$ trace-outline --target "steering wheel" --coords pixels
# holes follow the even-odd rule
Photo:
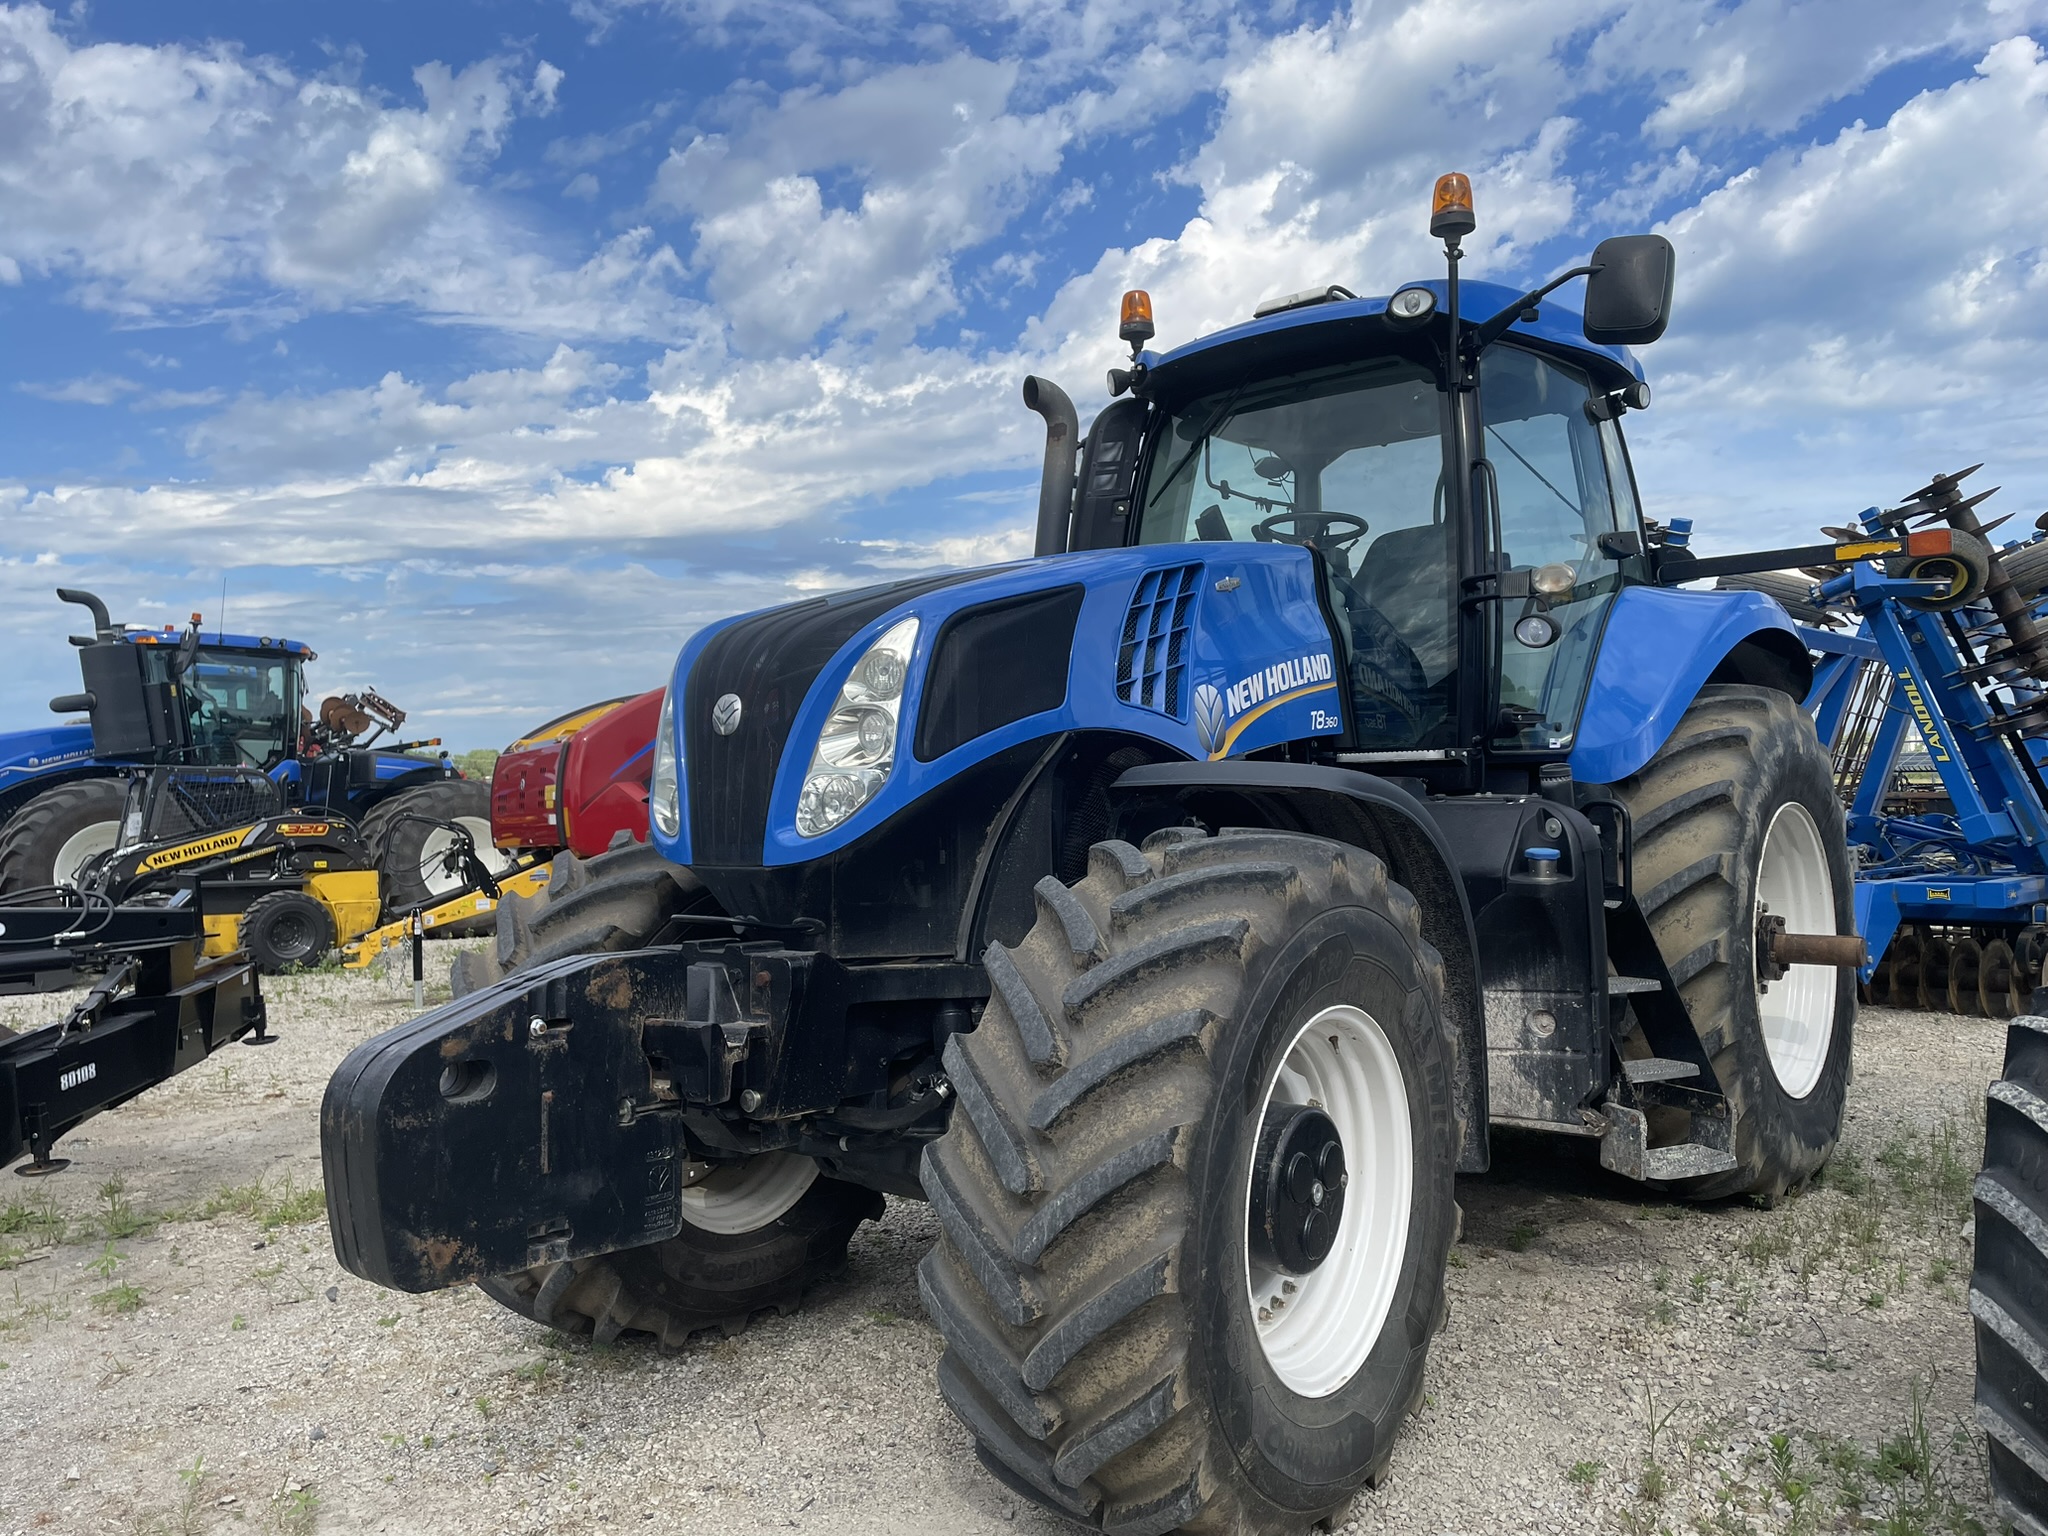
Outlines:
[[[1326,554],[1342,554],[1348,560],[1349,550],[1370,530],[1367,520],[1354,514],[1339,512],[1287,511],[1268,516],[1253,527],[1254,539],[1263,542],[1278,542],[1322,550]],[[1288,525],[1284,532],[1280,525]]]

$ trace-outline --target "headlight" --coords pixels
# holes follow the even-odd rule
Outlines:
[[[673,689],[665,692],[658,720],[649,792],[651,820],[656,831],[663,837],[672,838],[679,834],[681,822],[679,793],[680,773],[679,751],[675,727]]]
[[[878,638],[853,669],[821,731],[801,790],[796,816],[796,828],[802,836],[816,837],[838,826],[879,792],[893,768],[902,696],[918,628],[917,618],[900,621]]]

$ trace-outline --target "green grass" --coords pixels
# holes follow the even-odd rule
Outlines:
[[[140,1309],[144,1299],[143,1292],[137,1287],[124,1281],[92,1295],[89,1299],[92,1305],[102,1311],[117,1314],[131,1314]]]
[[[1533,1224],[1519,1223],[1510,1230],[1506,1245],[1512,1252],[1526,1252],[1540,1232]]]
[[[117,1175],[99,1185],[98,1194],[102,1204],[102,1211],[98,1221],[99,1230],[109,1239],[124,1239],[152,1230],[159,1219],[150,1214],[138,1211],[127,1198],[125,1181]]]
[[[210,1219],[224,1215],[236,1215],[254,1219],[266,1232],[281,1226],[299,1225],[319,1218],[325,1211],[324,1189],[318,1184],[302,1190],[295,1187],[293,1179],[288,1175],[279,1186],[271,1187],[260,1177],[246,1185],[223,1187],[184,1214],[188,1219]]]

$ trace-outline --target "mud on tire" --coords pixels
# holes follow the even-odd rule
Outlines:
[[[1672,1184],[1673,1193],[1701,1200],[1745,1193],[1775,1199],[1819,1170],[1839,1138],[1850,1065],[1856,993],[1854,972],[1836,972],[1828,1032],[1811,1086],[1795,1097],[1773,1066],[1756,974],[1756,906],[1760,865],[1767,836],[1782,808],[1796,804],[1818,832],[1838,932],[1854,931],[1851,881],[1830,759],[1817,740],[1810,720],[1792,699],[1775,689],[1730,685],[1707,685],[1648,765],[1614,787],[1634,823],[1633,881],[1637,899],[1730,1105],[1735,1170]]]
[[[919,1269],[924,1302],[948,1345],[938,1373],[942,1394],[974,1434],[984,1465],[1017,1493],[1109,1532],[1294,1531],[1338,1509],[1387,1463],[1398,1424],[1419,1398],[1427,1345],[1444,1314],[1443,1274],[1456,1223],[1452,1178],[1460,1140],[1453,1092],[1455,1039],[1444,1010],[1442,960],[1422,937],[1418,907],[1369,853],[1318,839],[1254,831],[1215,836],[1176,828],[1145,843],[1098,843],[1077,886],[1040,881],[1037,924],[1017,948],[987,951],[992,996],[977,1030],[949,1040],[945,1060],[960,1103],[945,1137],[926,1152],[922,1176],[944,1236]],[[1361,1363],[1328,1393],[1304,1397],[1276,1374],[1254,1318],[1247,1253],[1247,1181],[1267,1089],[1308,1020],[1325,1018],[1334,999],[1370,1014],[1399,1063],[1413,1173],[1382,1324],[1360,1336]]]
[[[2000,1514],[2020,1536],[2048,1536],[2048,1018],[2029,1015],[2010,1025],[2003,1076],[1988,1091],[1984,1164],[1975,1186],[1975,1255],[1969,1299],[1976,1335],[1976,1412],[1986,1436],[1991,1489]]]
[[[748,1232],[713,1231],[689,1224],[665,1243],[537,1267],[478,1283],[488,1296],[535,1322],[609,1343],[624,1334],[646,1334],[673,1348],[704,1328],[736,1334],[757,1314],[793,1312],[806,1288],[844,1265],[848,1243],[861,1223],[881,1217],[884,1199],[871,1190],[817,1176],[790,1207]],[[450,980],[457,997],[493,984],[507,975],[571,955],[635,949],[659,941],[674,915],[704,901],[700,883],[647,844],[629,844],[585,861],[566,851],[552,860],[549,884],[533,897],[514,897],[498,904],[495,945],[457,957]]]

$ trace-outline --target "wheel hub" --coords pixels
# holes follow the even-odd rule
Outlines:
[[[1254,1262],[1287,1275],[1302,1276],[1314,1271],[1330,1254],[1340,1228],[1349,1179],[1341,1136],[1331,1118],[1318,1107],[1274,1103],[1262,1125],[1253,1168],[1249,1240]]]

